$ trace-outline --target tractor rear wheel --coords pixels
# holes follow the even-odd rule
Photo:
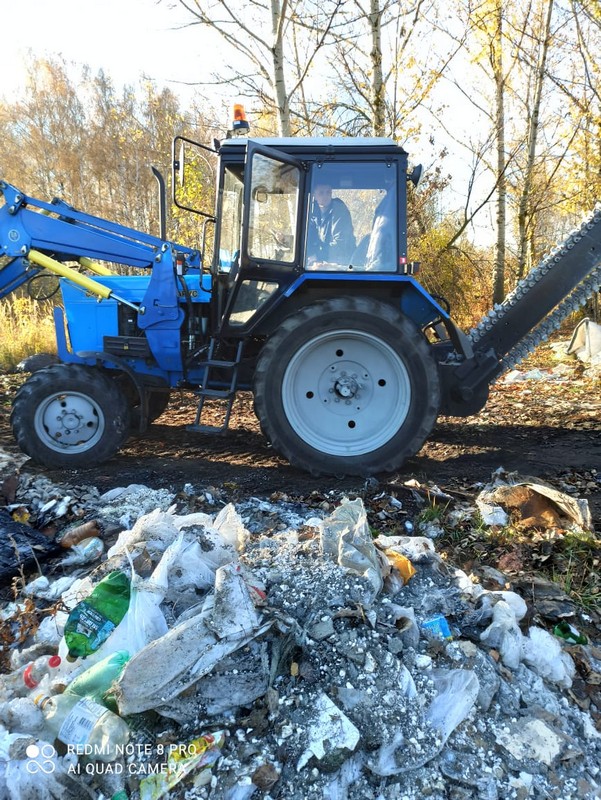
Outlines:
[[[128,436],[129,428],[129,408],[124,394],[115,381],[96,368],[70,364],[58,364],[36,372],[21,386],[14,400],[11,418],[13,432],[21,449],[35,461],[50,467],[77,468],[92,466],[107,460],[115,454]]]
[[[266,343],[259,357],[254,384],[255,409],[263,431],[275,449],[292,463],[315,474],[366,475],[393,470],[418,451],[434,426],[440,407],[440,389],[437,365],[425,338],[415,325],[391,305],[369,298],[345,297],[318,302],[287,318]]]

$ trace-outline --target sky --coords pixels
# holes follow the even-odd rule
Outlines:
[[[117,85],[136,83],[143,74],[185,95],[184,82],[210,78],[211,58],[206,46],[200,45],[202,33],[198,26],[181,28],[188,14],[172,0],[45,0],[0,0],[2,11],[0,17],[3,41],[0,50],[0,95],[8,99],[23,88],[27,63],[32,57],[60,56],[78,66],[89,65],[94,72],[104,69]]]

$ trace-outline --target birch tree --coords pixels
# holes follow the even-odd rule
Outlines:
[[[335,131],[359,135],[385,136],[405,140],[418,131],[421,123],[416,118],[416,113],[432,93],[460,46],[457,42],[450,45],[438,35],[441,9],[436,0],[353,0],[346,3],[330,33],[330,37],[335,43],[335,56],[331,63],[333,78],[333,99],[323,104],[322,113]],[[424,42],[436,41],[436,48],[424,47]]]
[[[239,92],[255,97],[270,110],[277,122],[277,131],[281,137],[291,135],[295,127],[291,114],[292,104],[301,93],[301,88],[318,54],[324,45],[343,0],[328,0],[320,4],[315,0],[253,0],[252,4],[240,0],[177,0],[193,18],[189,25],[198,25],[219,36],[231,58],[225,59],[229,66],[216,71],[213,79],[216,84],[237,86]],[[296,61],[287,57],[287,52],[296,53]],[[296,40],[296,50],[288,45]],[[299,59],[302,48],[302,63]],[[299,39],[303,40],[299,50]]]
[[[542,9],[543,17],[541,35],[535,45],[536,49],[532,85],[532,99],[528,109],[526,157],[522,185],[519,193],[517,223],[518,227],[518,245],[517,278],[521,279],[533,265],[533,224],[534,208],[532,196],[537,158],[537,148],[540,130],[540,118],[541,102],[546,75],[547,61],[551,36],[551,26],[554,4],[554,0],[547,0]]]

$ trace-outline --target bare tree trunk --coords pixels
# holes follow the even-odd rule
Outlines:
[[[380,6],[380,0],[370,0],[369,22],[371,33],[372,46],[370,54],[372,79],[371,84],[371,102],[373,115],[372,128],[374,136],[385,136],[385,102],[384,93],[385,89],[382,66],[382,55],[381,30],[383,10]]]
[[[534,96],[529,122],[528,133],[528,148],[523,185],[520,197],[518,211],[518,232],[519,236],[518,253],[517,278],[521,279],[528,270],[531,255],[533,251],[533,224],[530,197],[533,181],[540,120],[540,111],[542,91],[544,82],[547,58],[550,41],[550,34],[551,22],[554,5],[554,0],[548,0],[545,22],[538,64],[536,70]]]
[[[273,77],[277,110],[279,135],[284,136],[291,136],[289,98],[286,88],[284,65],[283,37],[286,15],[287,0],[282,3],[278,0],[271,0],[271,7],[273,42],[272,48],[273,70]]]
[[[505,295],[504,283],[505,279],[506,233],[506,212],[507,190],[505,141],[505,78],[503,70],[503,13],[501,0],[497,0],[494,12],[495,16],[495,31],[492,43],[492,62],[495,85],[495,124],[497,163],[497,212],[496,216],[497,228],[497,233],[493,274],[493,304],[501,303]]]

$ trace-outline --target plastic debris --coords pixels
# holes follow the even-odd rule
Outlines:
[[[425,632],[434,637],[440,639],[452,639],[452,634],[447,621],[443,615],[437,615],[436,616],[422,621],[420,626]]]
[[[321,541],[324,554],[329,555],[336,559],[338,564],[366,578],[372,585],[375,594],[380,591],[382,584],[382,576],[379,556],[371,535],[364,506],[360,499],[352,501],[345,499],[340,505],[329,517],[325,519],[321,527]]]
[[[130,657],[128,651],[116,651],[87,669],[73,677],[65,688],[65,692],[82,697],[88,697],[112,711],[117,712],[117,705],[114,694],[114,685]]]
[[[88,656],[96,651],[110,635],[126,614],[129,606],[131,590],[129,577],[120,571],[113,571],[97,584],[89,596],[75,607],[69,616],[64,631],[65,641],[70,659]]]
[[[76,526],[70,527],[62,531],[58,541],[61,547],[65,548],[69,548],[79,543],[83,540],[95,537],[101,538],[102,530],[96,520],[91,520]]]
[[[321,768],[330,771],[340,766],[354,751],[360,740],[360,734],[358,730],[340,709],[335,705],[327,695],[321,694],[316,699],[314,705],[314,717],[308,721],[308,728],[306,733],[307,744],[296,765],[297,772],[304,768],[313,757],[319,763]]]
[[[538,480],[505,473],[500,470],[493,484],[486,487],[479,493],[476,502],[486,524],[502,526],[511,523],[519,528],[538,528],[543,529],[558,528],[590,532],[593,528],[589,506],[585,499],[573,498]]]
[[[492,622],[480,636],[480,640],[491,648],[498,651],[504,665],[515,670],[519,666],[522,656],[522,634],[517,622],[515,613],[508,603],[502,600],[494,605],[492,616]]]
[[[81,540],[70,548],[69,555],[62,560],[63,567],[68,566],[86,564],[100,559],[104,551],[104,543],[102,539],[98,537],[91,537],[86,539]]]
[[[130,592],[127,609],[108,637],[88,657],[60,665],[53,680],[39,684],[60,703],[111,713],[127,727],[120,750],[104,761],[82,749],[58,757],[41,712],[30,697],[13,697],[0,705],[7,746],[0,745],[0,795],[14,800],[40,796],[65,800],[98,797],[115,800],[189,796],[215,800],[239,800],[260,795],[322,800],[427,796],[434,788],[447,796],[493,800],[532,793],[593,798],[600,788],[597,776],[601,745],[595,714],[601,706],[601,651],[528,625],[543,589],[476,564],[470,576],[445,562],[428,536],[378,536],[375,540],[362,501],[327,495],[319,507],[292,503],[255,499],[225,506],[215,515],[192,510],[200,496],[205,507],[223,495],[214,489],[179,493],[177,502],[192,509],[160,506],[140,508],[94,568],[80,564],[63,584],[39,573],[22,588],[23,602],[6,605],[3,615],[9,626],[35,602],[58,606],[12,649],[10,669],[20,670],[36,659],[67,653],[63,630],[69,616],[113,572],[124,574]],[[43,795],[35,795],[29,771],[37,762],[52,765],[58,780],[38,778]],[[106,500],[113,519],[133,497],[152,498],[139,487],[136,494]],[[396,505],[383,493],[376,508],[405,515],[407,504]],[[81,733],[98,723],[80,712],[73,727]],[[59,496],[43,484],[39,508]],[[26,747],[39,747],[37,759],[27,760]],[[388,530],[409,531],[401,517]],[[426,490],[418,484],[406,489],[422,496]],[[63,494],[73,499],[85,495],[78,490]],[[108,519],[95,504],[94,518]]]
[[[404,583],[407,583],[416,573],[415,568],[411,562],[410,559],[392,549],[387,549],[384,552],[394,569],[398,571]]]
[[[11,577],[18,574],[20,569],[28,569],[37,568],[40,563],[58,554],[60,550],[59,546],[50,538],[37,529],[14,520],[6,510],[0,508],[0,581],[9,582]]]
[[[26,664],[8,675],[0,676],[0,690],[3,695],[11,695],[15,697],[24,696],[40,685],[41,681],[61,664],[61,658],[57,655],[51,656],[40,656],[33,661]]]
[[[129,729],[125,721],[101,705],[88,698],[68,693],[50,696],[42,694],[36,696],[34,701],[41,711],[45,721],[46,728],[53,733],[55,737],[64,744],[71,747],[78,754],[89,756],[93,760],[112,762],[116,760],[121,749],[125,747],[129,739]]]
[[[588,638],[584,635],[579,633],[579,631],[575,627],[565,620],[563,620],[553,627],[553,633],[567,642],[571,644],[588,644]]]
[[[140,782],[140,800],[158,800],[166,795],[173,788],[193,772],[206,771],[220,757],[225,738],[224,732],[220,731],[212,734],[206,734],[182,745],[170,748],[167,760],[167,769],[165,774],[151,775],[143,778]],[[206,776],[210,781],[210,773]],[[195,780],[196,785],[200,784]]]
[[[575,328],[567,349],[567,354],[576,356],[580,361],[591,364],[601,364],[601,326],[593,321],[589,318],[585,318],[579,322]]]
[[[127,664],[118,682],[118,705],[121,714],[139,713],[155,707],[158,697],[163,703],[178,696],[214,668],[218,662],[269,629],[272,621],[262,622],[256,612],[240,571],[230,564],[216,571],[215,593],[198,613],[177,624],[137,653]]]

